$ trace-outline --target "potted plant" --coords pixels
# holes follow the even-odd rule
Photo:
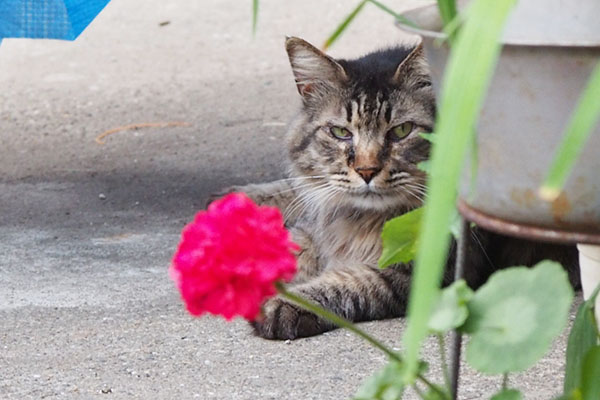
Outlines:
[[[503,47],[497,53],[498,61],[486,97],[480,89],[471,105],[471,116],[475,116],[481,103],[477,126],[466,123],[462,127],[477,130],[475,145],[471,147],[470,168],[465,168],[461,180],[458,208],[463,216],[483,227],[504,233],[541,240],[588,244],[580,245],[582,281],[586,298],[595,298],[593,291],[600,282],[600,251],[596,245],[600,243],[600,180],[596,174],[600,163],[595,150],[600,148],[600,126],[598,122],[600,107],[600,69],[597,65],[600,54],[600,28],[590,15],[598,15],[600,5],[592,1],[581,0],[567,9],[558,1],[537,2],[533,0],[516,4],[500,41]],[[434,84],[441,102],[440,129],[446,133],[452,122],[446,113],[460,121],[461,111],[452,111],[451,101],[460,102],[460,85],[452,82],[462,75],[463,79],[481,80],[480,88],[484,88],[493,68],[478,70],[483,74],[466,74],[469,39],[475,51],[489,51],[483,47],[477,47],[477,23],[471,24],[471,38],[463,38],[461,46],[452,49],[454,57],[448,71],[449,49],[443,42],[452,41],[461,17],[459,12],[453,17],[454,1],[439,1],[437,6],[422,7],[400,15],[410,23],[399,24],[407,31],[420,34],[431,66]],[[569,375],[578,368],[571,364],[568,356],[565,394],[577,386]],[[490,8],[497,7],[498,14],[507,15],[513,1],[486,5]],[[468,10],[471,19],[483,16],[484,2],[473,2],[479,11]],[[464,149],[471,133],[457,133]],[[490,12],[489,19],[479,18],[479,27],[494,22]],[[591,135],[585,148],[579,148],[591,130]],[[590,346],[597,346],[597,337],[593,335]],[[571,351],[578,341],[574,339],[569,341]],[[576,324],[571,337],[576,337],[578,328]],[[569,175],[570,167],[576,158],[576,163]],[[495,58],[492,49],[488,60]],[[481,29],[488,34],[492,29]],[[442,90],[442,73],[445,86]],[[544,182],[549,169],[551,174]],[[562,138],[566,127],[567,136]]]
[[[513,0],[489,1],[472,1],[465,13],[464,2],[460,2],[458,14],[454,0],[438,0],[437,6],[431,5],[398,15],[391,12],[406,31],[421,34],[438,95],[439,113],[435,131],[440,134],[433,149],[429,190],[419,241],[408,316],[409,324],[404,340],[409,368],[415,368],[419,345],[427,331],[427,316],[431,314],[443,263],[448,247],[448,229],[454,204],[457,183],[466,157],[472,168],[466,168],[461,178],[459,208],[466,218],[492,230],[544,240],[591,243],[600,243],[600,194],[596,175],[600,160],[594,153],[600,143],[600,127],[597,123],[600,107],[600,67],[595,67],[600,51],[600,29],[593,16],[598,15],[598,3],[584,0],[571,4],[568,10],[558,1],[529,1],[517,3]],[[578,340],[582,323],[577,322],[571,334],[568,353],[593,356],[589,346],[597,346],[597,333],[590,334],[591,340]],[[589,265],[589,271],[599,271],[598,247],[579,247],[582,252],[582,266]],[[568,374],[580,369],[572,356],[567,358],[566,394],[578,385]],[[594,298],[593,288],[598,286],[598,273],[593,276],[582,269],[587,297]],[[586,314],[590,332],[589,304],[579,310],[577,321]],[[504,23],[514,6],[514,12],[502,37]],[[592,134],[584,151],[580,150],[590,130]],[[405,220],[395,224],[394,229],[402,229]],[[584,342],[589,343],[576,350],[572,346]],[[354,13],[339,26],[347,26]],[[467,147],[471,147],[471,157],[466,156]],[[569,173],[574,160],[578,160],[573,171]],[[568,134],[563,138],[565,126]]]
[[[476,168],[466,168],[463,175],[458,208],[465,217],[483,227],[509,234],[548,241],[600,244],[600,177],[596,173],[600,168],[600,158],[596,153],[600,147],[600,124],[596,123],[588,140],[562,190],[553,194],[538,196],[539,190],[563,137],[563,132],[582,92],[600,57],[600,27],[594,17],[600,14],[600,2],[580,0],[566,8],[559,0],[538,1],[530,0],[518,3],[507,23],[502,40],[503,48],[479,118],[475,150]],[[411,10],[401,15],[414,24],[399,23],[401,29],[421,35],[431,69],[434,86],[439,91],[450,48],[443,43],[448,36],[442,32],[442,19],[435,4]],[[587,298],[600,281],[599,249],[583,245],[582,270],[584,292]],[[600,94],[594,93],[596,103],[600,103]]]
[[[539,201],[538,192],[561,140],[570,115],[600,56],[600,26],[595,18],[600,12],[600,3],[593,0],[579,0],[567,7],[559,0],[529,1],[518,2],[510,17],[502,38],[503,48],[480,115],[477,130],[477,166],[475,175],[467,167],[462,180],[459,209],[471,220],[484,227],[522,236],[554,241],[600,243],[600,176],[596,173],[600,168],[600,157],[596,154],[600,146],[600,124],[597,124],[562,191],[550,201]],[[431,69],[434,86],[438,91],[448,57],[449,47],[442,43],[447,35],[440,31],[442,22],[435,4],[406,12],[402,15],[419,27],[399,24],[402,29],[421,35]]]

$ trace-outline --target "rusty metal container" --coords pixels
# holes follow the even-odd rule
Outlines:
[[[548,170],[569,118],[593,68],[600,59],[600,24],[596,21],[600,13],[600,3],[596,0],[573,0],[566,9],[561,0],[522,0],[512,14],[503,37],[503,50],[480,116],[477,135],[478,151],[478,166],[473,188],[471,184],[470,168],[465,168],[460,191],[459,209],[466,218],[489,229],[518,236],[561,242],[600,243],[600,123],[596,126],[561,195],[553,203],[540,200],[537,193]],[[400,25],[403,30],[418,34],[422,37],[427,57],[430,64],[435,88],[438,93],[449,50],[438,42],[444,36],[435,30],[441,26],[436,6],[426,6],[406,12],[405,16],[416,23],[421,29]]]

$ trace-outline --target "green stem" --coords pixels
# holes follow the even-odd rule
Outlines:
[[[437,0],[438,5],[438,9],[444,25],[443,31],[446,33],[448,41],[451,45],[454,43],[457,32],[457,28],[459,27],[461,22],[460,17],[457,12],[455,0]]]
[[[437,0],[438,8],[445,27],[454,19],[457,13],[455,0]]]
[[[259,8],[259,0],[253,0],[252,9],[252,33],[254,37],[256,33]]]
[[[540,196],[545,200],[550,201],[554,201],[560,194],[579,156],[583,149],[588,138],[600,117],[600,101],[598,97],[598,92],[600,89],[600,63],[597,63],[591,76],[577,103],[577,105],[568,123],[567,128],[552,162],[551,167],[545,180],[539,191]]]
[[[326,310],[319,306],[295,294],[290,292],[280,283],[275,283],[276,287],[279,293],[283,296],[311,312],[339,326],[347,329],[366,340],[374,346],[382,351],[390,358],[402,364],[403,361],[399,354],[393,351],[379,341],[357,327],[351,322],[331,312]]]
[[[383,11],[391,15],[398,21],[403,24],[410,26],[414,28],[418,28],[418,27],[414,22],[399,14],[394,11],[393,10],[382,3],[376,0],[369,0],[367,1],[379,8]]]
[[[413,389],[421,399],[426,399],[425,394],[416,384],[413,384]]]
[[[508,388],[508,373],[504,373],[503,375],[502,388],[503,390],[507,390]]]
[[[451,392],[451,384],[448,365],[447,361],[445,343],[444,338],[442,334],[437,334],[438,343],[440,354],[443,376],[445,385],[448,392]]]
[[[280,295],[295,303],[305,309],[312,312],[318,316],[354,333],[385,353],[391,359],[399,363],[403,363],[402,357],[382,343],[359,328],[350,321],[335,314],[325,309],[320,306],[309,301],[296,294],[289,292],[281,282],[276,282],[275,286]],[[419,373],[416,378],[445,399],[449,399],[447,395],[427,379],[423,375]]]
[[[342,33],[347,27],[354,19],[362,9],[368,0],[362,0],[356,7],[342,22],[330,36],[325,42],[322,46],[324,50],[330,47],[333,43]]]
[[[407,315],[407,326],[403,336],[408,377],[417,371],[421,345],[428,332],[428,323],[439,289],[450,243],[450,235],[447,228],[454,212],[460,175],[477,121],[478,115],[501,48],[499,41],[505,20],[516,0],[474,0],[469,7],[469,16],[462,27],[448,59],[439,102],[439,111],[436,123],[436,142],[433,146],[431,157],[431,170],[425,207],[418,240],[417,258],[412,269],[412,280]]]

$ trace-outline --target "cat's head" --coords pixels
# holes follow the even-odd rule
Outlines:
[[[345,205],[367,210],[407,209],[421,205],[425,187],[426,175],[416,165],[429,157],[430,143],[419,134],[432,131],[435,115],[435,102],[427,65],[420,46],[395,48],[376,52],[355,60],[335,60],[300,38],[287,38],[286,46],[299,93],[302,97],[303,105],[299,118],[292,124],[289,134],[289,149],[293,175],[306,178],[303,187],[321,201]]]

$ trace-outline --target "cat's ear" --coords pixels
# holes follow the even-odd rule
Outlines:
[[[294,75],[298,91],[306,99],[312,96],[317,96],[330,88],[338,86],[347,80],[347,75],[344,69],[338,62],[307,42],[299,38],[293,37],[287,37],[285,45]]]
[[[402,82],[410,81],[410,83],[417,83],[421,85],[430,85],[430,70],[424,54],[422,42],[412,50],[399,64],[392,79],[393,83],[398,84]]]

